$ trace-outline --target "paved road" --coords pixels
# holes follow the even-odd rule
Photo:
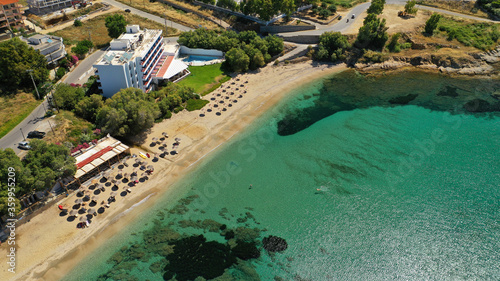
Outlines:
[[[83,84],[87,82],[89,76],[93,74],[93,64],[95,64],[97,60],[103,56],[105,52],[105,49],[101,49],[96,51],[92,54],[88,56],[82,61],[81,61],[77,67],[66,76],[63,82],[67,84],[75,83],[76,84]]]
[[[132,13],[136,14],[140,16],[144,17],[157,22],[161,24],[165,25],[165,19],[158,16],[147,13],[129,6],[113,0],[103,0],[103,3],[104,2],[117,7],[124,10],[126,9],[130,9]],[[182,31],[186,31],[193,30],[192,28],[184,26],[180,24],[170,21],[167,20],[167,25]]]
[[[29,132],[34,130],[49,131],[42,124],[46,122],[43,117],[45,114],[45,108],[49,109],[48,108],[48,104],[46,100],[36,108],[32,112],[32,113],[6,135],[0,139],[0,148],[4,149],[8,148],[12,148],[18,155],[22,150],[17,148],[19,142],[24,141],[23,134],[25,138]],[[50,124],[54,125],[53,120]],[[28,141],[30,139],[25,139]]]
[[[349,18],[349,22],[345,21],[348,19],[344,18],[335,24],[328,26],[322,25],[318,26],[318,29],[314,30],[295,32],[280,33],[280,35],[284,37],[302,35],[320,35],[327,31],[335,31],[342,32],[346,30],[349,26],[357,21],[362,20],[362,18],[356,17],[354,20]],[[492,20],[458,13],[436,8],[424,6],[417,5],[418,8],[424,10],[428,10],[445,14],[454,16],[476,20],[480,21],[497,22]],[[367,10],[371,4],[370,2],[359,4],[346,14],[350,17],[350,15],[355,14],[356,16],[361,14]],[[405,5],[407,0],[387,0],[387,4]]]

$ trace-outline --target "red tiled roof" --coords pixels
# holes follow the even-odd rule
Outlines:
[[[163,77],[164,73],[165,74],[174,58],[174,56],[168,56],[166,60],[160,70],[157,72],[155,76],[158,77]]]
[[[94,160],[100,157],[107,152],[112,150],[114,148],[110,146],[108,146],[103,149],[99,151],[91,156],[76,164],[77,168],[79,169],[86,165],[90,163]]]
[[[16,3],[20,0],[0,0],[0,4],[2,5],[6,5],[14,3]]]

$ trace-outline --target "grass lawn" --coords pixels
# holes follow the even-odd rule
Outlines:
[[[0,138],[4,136],[16,126],[30,114],[41,102],[36,100],[31,93],[19,93],[14,96],[10,97],[0,97]]]
[[[217,64],[202,66],[190,66],[188,70],[192,73],[188,77],[180,81],[178,84],[188,86],[193,88],[195,93],[202,95],[206,95],[220,86],[220,84],[230,79],[230,77],[224,74],[223,70],[221,70],[221,63]]]
[[[64,40],[65,45],[72,45],[78,42],[89,38],[89,33],[87,28],[90,27],[91,37],[95,46],[103,46],[109,43],[113,39],[108,36],[107,28],[105,26],[105,18],[112,14],[105,14],[107,15],[102,15],[87,21],[82,21],[83,25],[79,27],[71,26],[55,32],[54,35],[62,37]],[[121,11],[116,13],[123,15],[129,24],[138,24],[141,28],[156,29],[163,30],[163,36],[166,36],[164,25],[133,14]],[[168,34],[172,36],[180,33],[177,29],[168,27]]]
[[[186,101],[186,110],[191,111],[198,110],[204,107],[209,102],[208,100],[198,99],[191,99]]]
[[[436,36],[446,36],[449,41],[455,39],[466,46],[471,46],[481,50],[490,50],[496,47],[498,40],[500,37],[500,30],[497,24],[491,23],[477,22],[467,21],[469,20],[456,19],[445,16],[440,19],[438,26],[438,32],[434,32]]]

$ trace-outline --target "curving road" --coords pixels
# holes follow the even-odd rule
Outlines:
[[[294,32],[278,33],[286,40],[287,36],[288,37],[304,35],[320,35],[327,31],[335,31],[342,32],[346,30],[349,26],[358,21],[363,19],[356,17],[354,20],[349,18],[349,22],[347,22],[345,18],[332,25],[328,26],[323,25],[319,25],[318,29],[306,31]],[[467,15],[436,8],[426,6],[416,5],[417,8],[424,10],[428,10],[440,13],[474,20],[492,22],[498,23],[498,21]],[[360,15],[368,9],[371,4],[370,2],[365,2],[355,7],[346,14],[350,17],[352,14],[356,15]],[[385,4],[404,5],[408,2],[405,0],[387,0]]]
[[[0,149],[12,148],[16,154],[23,156],[23,151],[17,148],[19,142],[24,141],[25,138],[28,132],[35,130],[47,132],[50,130],[50,126],[49,122],[54,125],[54,121],[47,121],[50,119],[44,118],[45,113],[45,109],[48,109],[48,104],[45,99],[40,105],[31,112],[32,113],[0,140]],[[96,51],[82,60],[76,68],[65,76],[62,82],[69,84],[73,83],[77,84],[81,84],[85,83],[90,75],[93,74],[93,64],[103,56],[106,50],[102,49]],[[166,22],[164,18],[146,13],[113,0],[102,0],[111,5],[116,6],[122,9],[130,9],[132,13],[144,17],[162,24],[166,23],[170,26],[182,31],[188,31],[193,29],[170,21]],[[176,37],[171,38],[172,39],[176,40]]]

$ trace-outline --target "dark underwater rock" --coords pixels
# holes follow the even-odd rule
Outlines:
[[[475,99],[470,101],[465,104],[464,107],[468,112],[489,112],[500,111],[500,103],[496,103],[492,104],[482,99],[477,98]]]
[[[457,97],[458,97],[457,88],[448,86],[446,86],[445,89],[442,90],[437,93],[437,96]]]
[[[282,238],[275,236],[270,235],[262,240],[264,249],[270,252],[280,252],[286,250],[288,246],[286,240]]]
[[[173,242],[174,248],[174,253],[168,255],[167,257],[169,264],[165,266],[164,280],[168,280],[175,276],[176,280],[181,281],[193,280],[199,276],[201,276],[206,279],[212,279],[222,275],[226,269],[236,263],[236,258],[232,253],[229,245],[219,243],[215,241],[209,241],[208,243],[203,235],[192,236]]]
[[[407,94],[409,95],[395,97],[395,98],[390,99],[389,102],[390,103],[392,104],[405,105],[414,100],[418,95],[419,94]]]
[[[237,242],[236,246],[232,249],[233,254],[237,257],[243,260],[247,260],[260,257],[260,252],[257,247],[255,242],[251,242],[237,241]]]

